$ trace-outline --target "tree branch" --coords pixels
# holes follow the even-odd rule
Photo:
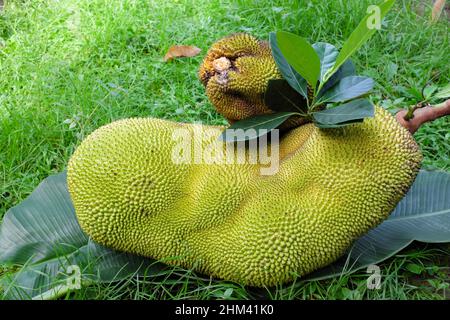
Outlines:
[[[429,122],[441,117],[450,115],[450,99],[442,103],[434,106],[428,106],[414,109],[411,117],[411,112],[408,112],[408,110],[401,110],[396,114],[396,118],[399,123],[413,134],[414,134],[423,123]]]

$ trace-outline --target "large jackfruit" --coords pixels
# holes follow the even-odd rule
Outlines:
[[[354,240],[386,218],[411,185],[418,171],[421,156],[413,137],[394,118],[381,108],[376,108],[376,117],[342,128],[322,130],[309,123],[294,129],[280,139],[280,170],[272,176],[261,176],[261,164],[202,164],[174,163],[172,159],[178,142],[173,133],[183,130],[186,137],[202,128],[210,131],[202,145],[224,150],[225,144],[216,140],[223,128],[177,123],[155,119],[143,118],[121,120],[99,128],[86,138],[76,150],[68,163],[68,185],[78,219],[83,230],[99,243],[112,248],[164,260],[168,263],[180,265],[216,277],[254,286],[269,286],[285,282],[331,263],[344,253]]]

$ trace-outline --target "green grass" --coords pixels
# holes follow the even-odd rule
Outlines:
[[[203,56],[210,45],[223,36],[237,32],[248,32],[265,39],[270,31],[285,30],[305,36],[311,41],[326,41],[340,46],[365,14],[365,8],[373,1],[261,1],[206,1],[202,0],[158,1],[117,1],[95,0],[37,1],[8,1],[0,17],[0,219],[9,208],[19,203],[48,175],[64,170],[70,155],[83,138],[98,127],[117,119],[135,116],[150,116],[188,122],[199,121],[209,124],[225,124],[224,119],[215,112],[205,95],[196,73]],[[97,285],[71,294],[70,298],[108,298],[112,299],[149,298],[235,298],[320,299],[324,298],[413,299],[448,299],[449,270],[448,265],[449,246],[417,246],[381,265],[385,281],[381,290],[367,290],[365,283],[368,274],[362,273],[329,281],[301,282],[267,290],[257,290],[226,282],[206,280],[189,272],[174,269],[167,277],[143,280],[131,278],[127,281],[106,285]],[[403,107],[413,101],[404,92],[411,87],[420,90],[429,81],[434,84],[443,85],[449,82],[450,67],[448,63],[448,24],[445,20],[435,25],[428,24],[429,9],[424,16],[415,14],[418,1],[399,0],[387,18],[385,29],[377,34],[353,57],[359,72],[372,77],[378,82],[372,99],[389,108]],[[424,166],[450,171],[450,117],[423,126],[415,136],[424,154]],[[201,55],[168,63],[162,61],[165,52],[172,44],[194,44],[202,49]],[[424,265],[421,275],[412,276],[407,268],[408,264]]]
[[[421,244],[407,250],[381,265],[381,289],[371,290],[367,288],[368,275],[365,270],[352,275],[347,275],[327,280],[317,281],[296,281],[290,284],[269,288],[259,288],[245,287],[231,282],[217,281],[206,278],[189,271],[177,268],[170,268],[158,276],[145,278],[131,277],[123,281],[105,284],[97,284],[68,293],[65,298],[70,299],[133,299],[137,300],[148,299],[311,299],[315,300],[328,299],[449,299],[450,286],[448,282],[449,272],[449,248],[444,245],[440,246],[432,246]],[[447,267],[436,266],[436,260],[438,256],[446,256],[446,260],[440,262]]]

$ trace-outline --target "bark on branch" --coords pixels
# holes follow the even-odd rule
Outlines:
[[[412,117],[410,117],[411,112],[407,110],[401,110],[396,114],[396,118],[399,123],[413,134],[415,133],[422,124],[436,119],[445,116],[450,115],[450,99],[435,106],[429,106],[416,108],[412,113]]]

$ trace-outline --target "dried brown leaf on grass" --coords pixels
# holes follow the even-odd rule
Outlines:
[[[164,61],[166,62],[175,58],[184,57],[191,57],[195,56],[199,54],[201,50],[197,47],[193,46],[179,45],[173,45],[175,46],[171,46],[164,57]]]

